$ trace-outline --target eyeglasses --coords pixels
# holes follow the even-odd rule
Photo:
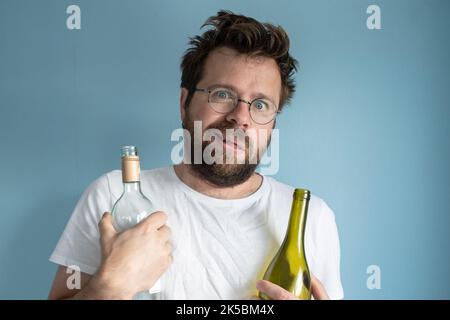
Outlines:
[[[275,104],[270,100],[263,98],[257,98],[249,102],[245,100],[238,98],[235,92],[226,88],[217,87],[212,89],[195,88],[195,91],[203,92],[208,94],[208,103],[213,110],[219,113],[226,114],[231,113],[238,105],[240,101],[248,104],[251,118],[255,123],[262,125],[266,124],[272,121],[280,112]]]

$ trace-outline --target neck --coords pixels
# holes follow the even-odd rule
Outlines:
[[[208,196],[220,199],[237,199],[246,197],[257,191],[261,185],[263,180],[262,176],[256,173],[255,173],[247,180],[241,184],[231,187],[218,187],[199,177],[194,173],[191,165],[182,163],[174,166],[175,173],[177,174],[178,178],[191,188]]]
[[[293,201],[288,226],[288,230],[285,239],[285,243],[289,246],[296,248],[301,255],[304,255],[304,235],[306,223],[307,213],[307,200],[298,198],[294,198]]]
[[[125,182],[123,183],[124,187],[124,192],[140,192],[141,190],[140,186],[140,182],[138,181],[134,182]]]

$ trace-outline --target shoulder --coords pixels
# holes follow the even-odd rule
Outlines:
[[[275,219],[284,222],[280,224],[281,230],[285,230],[288,220],[292,203],[295,187],[289,185],[281,182],[272,177],[263,177],[266,179],[269,186],[269,196],[272,202],[275,206],[272,210],[273,212],[277,211]],[[311,195],[309,203],[307,223],[307,229],[317,235],[321,233],[320,229],[330,225],[333,225],[335,220],[334,213],[324,200],[311,189]]]
[[[163,167],[146,170],[142,170],[140,174],[141,178],[141,185],[145,191],[147,189],[162,188],[163,185],[169,183],[173,178],[170,171],[171,167]],[[101,186],[99,185],[106,186],[114,199],[120,196],[123,190],[122,174],[122,170],[113,170],[106,173],[98,179],[97,178],[98,182],[94,181],[94,185]]]
[[[279,181],[272,177],[264,176],[270,188],[270,192],[272,196],[277,197],[277,200],[282,201],[290,205],[292,203],[293,195],[295,187],[289,185]],[[311,191],[311,195],[309,203],[309,207],[311,211],[314,211],[314,215],[319,216],[323,216],[334,219],[334,214],[332,210],[328,206],[326,202],[312,190]]]
[[[272,191],[281,193],[279,194],[281,195],[285,195],[290,194],[292,197],[292,194],[295,188],[289,185],[279,181],[274,178],[270,176],[264,176],[264,179],[266,179],[268,184],[272,190]]]
[[[156,181],[167,181],[173,178],[173,167],[169,166],[165,166],[167,167],[153,168],[155,169],[145,170],[141,171],[141,175],[143,181],[144,180],[150,179]]]
[[[110,174],[114,171],[110,171],[112,172],[105,173],[100,176],[99,176],[89,183],[89,184],[85,189],[82,197],[97,196],[105,195],[110,194],[110,186],[109,179]]]

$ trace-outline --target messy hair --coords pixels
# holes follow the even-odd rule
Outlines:
[[[267,23],[262,23],[250,17],[235,14],[229,11],[222,10],[218,12],[216,16],[210,17],[201,27],[211,27],[201,35],[190,38],[189,44],[190,46],[185,52],[182,58],[181,65],[182,76],[181,77],[181,87],[187,89],[189,93],[187,98],[186,105],[188,105],[195,91],[195,88],[203,75],[203,71],[206,59],[209,53],[217,48],[226,47],[233,49],[242,54],[246,54],[250,56],[261,56],[271,58],[275,60],[279,68],[282,85],[279,104],[279,111],[284,105],[289,103],[295,91],[295,83],[293,76],[297,70],[298,62],[289,53],[290,42],[287,34],[282,27]]]

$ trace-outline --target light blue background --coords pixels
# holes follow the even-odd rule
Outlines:
[[[111,1],[36,1],[0,0],[0,295],[2,299],[46,298],[56,267],[47,260],[83,190],[97,177],[110,170],[119,168],[119,147],[123,144],[136,144],[141,148],[143,169],[164,166],[170,163],[171,131],[179,126],[179,63],[189,36],[195,35],[206,18],[224,8],[282,25],[291,36],[293,55],[299,59],[298,91],[292,104],[279,118],[281,145],[279,180],[292,185],[307,187],[326,201],[335,212],[341,238],[342,258],[342,278],[346,296],[351,299],[450,298],[449,251],[450,200],[450,101],[449,97],[450,63],[450,1],[286,1]],[[66,29],[66,7],[71,4],[81,5],[82,30]],[[367,30],[366,9],[370,3],[381,6],[382,30]],[[368,290],[366,268],[373,264],[380,265],[381,273],[381,290]]]

